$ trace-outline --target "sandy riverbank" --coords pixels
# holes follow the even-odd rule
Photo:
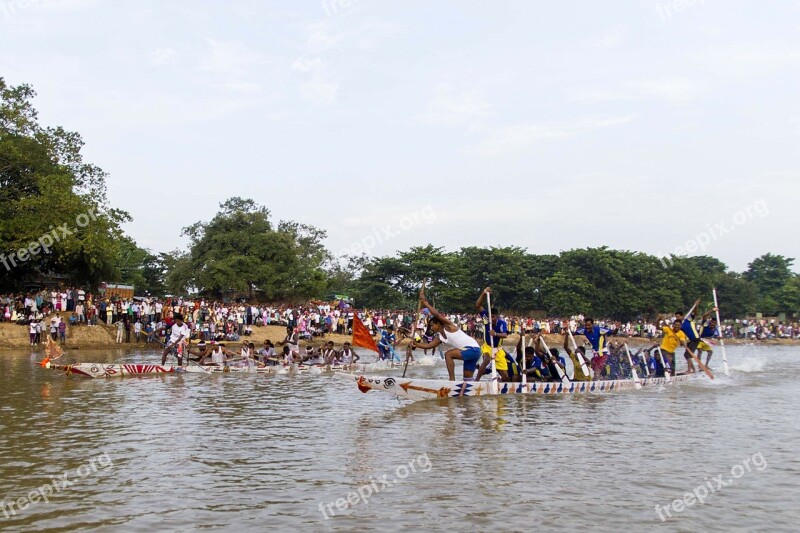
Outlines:
[[[119,344],[115,343],[116,333],[116,328],[98,325],[94,327],[85,326],[69,327],[67,333],[67,339],[64,350],[96,350],[114,348],[128,348],[138,346],[132,333],[132,342]],[[27,327],[6,323],[0,323],[0,350],[18,350],[30,348],[29,336]],[[245,339],[260,347],[266,338],[275,343],[283,340],[285,336],[285,328],[281,326],[253,327],[253,335],[249,337],[244,337],[239,341],[228,341],[228,345],[237,345]],[[779,340],[759,341],[758,345],[800,345],[800,340]],[[563,341],[563,335],[546,335],[545,339],[549,346],[561,348]],[[352,337],[334,334],[325,337],[325,341],[332,340],[338,348],[346,341],[350,341]],[[626,341],[632,346],[650,345],[654,342],[647,339],[631,338]],[[726,340],[726,345],[733,345],[752,344],[751,340]],[[512,335],[506,344],[516,345],[519,336]],[[313,344],[318,345],[322,342],[322,338],[315,338]],[[143,334],[138,345],[145,346]],[[40,344],[36,349],[41,350],[44,346]],[[309,344],[304,341],[302,345]]]

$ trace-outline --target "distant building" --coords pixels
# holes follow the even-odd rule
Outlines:
[[[132,299],[134,295],[134,286],[130,285],[126,285],[105,283],[101,283],[99,290],[100,295],[107,298],[112,298],[116,297],[122,299]]]

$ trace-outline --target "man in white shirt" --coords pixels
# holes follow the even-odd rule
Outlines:
[[[175,321],[172,326],[170,336],[162,355],[162,366],[166,364],[166,358],[171,353],[175,354],[178,361],[178,366],[182,365],[184,347],[191,337],[191,331],[188,325],[184,323],[182,314],[175,313],[173,317]],[[161,327],[154,332],[153,336],[157,337],[167,327]]]

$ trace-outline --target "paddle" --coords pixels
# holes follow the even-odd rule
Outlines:
[[[524,325],[522,325],[520,342],[521,362],[521,381],[524,388],[527,384],[526,366],[525,341],[525,334]]]
[[[414,323],[412,324],[411,337],[410,341],[407,348],[407,354],[402,377],[405,378],[410,358],[413,350],[412,346],[415,341],[416,332],[417,326],[421,318],[422,305],[421,301],[423,296],[427,281],[427,277],[423,280],[422,287],[420,293],[420,297],[418,300],[418,308]]]
[[[634,384],[635,389],[639,390],[642,386],[639,380],[638,374],[633,364],[630,351],[626,342],[624,345],[631,368],[632,374],[632,380]]]
[[[667,379],[667,382],[670,383],[671,381],[671,377],[672,371],[671,367],[666,364],[662,351],[659,345],[657,348],[662,365],[662,366],[665,370],[665,375]]]
[[[588,366],[583,356],[578,349],[577,344],[572,334],[571,329],[568,321],[566,327],[568,335],[573,346],[573,350],[577,357],[581,367],[581,369],[585,376],[590,378],[592,377],[589,371]]]
[[[713,380],[714,376],[708,367],[702,363],[695,353],[686,345],[685,349],[691,356],[698,366],[700,368],[706,373],[709,378]]]
[[[491,348],[491,367],[492,377],[490,390],[496,390],[499,379],[496,368],[496,363],[495,358],[497,350],[491,337],[491,335],[493,324],[491,310],[491,292],[487,292],[486,297],[488,320],[489,333],[487,341]]]
[[[561,366],[559,361],[557,359],[553,362],[559,375],[559,378],[563,384],[569,384],[570,380],[565,371]],[[548,355],[552,357],[549,349],[544,339],[544,334],[542,333],[539,338],[544,348]]]
[[[722,332],[722,324],[720,318],[719,308],[718,303],[716,288],[712,288],[713,294],[714,304],[716,311],[717,326],[719,333],[720,343],[722,351],[723,369],[725,375],[728,376],[730,375],[725,346],[723,333]]]

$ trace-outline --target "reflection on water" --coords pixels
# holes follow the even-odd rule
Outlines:
[[[600,528],[651,528],[661,525],[654,505],[664,505],[760,451],[770,466],[762,472],[754,472],[672,519],[672,529],[795,528],[797,518],[800,431],[792,406],[800,402],[800,393],[790,377],[799,369],[797,348],[732,347],[732,377],[637,392],[576,397],[483,397],[407,403],[376,392],[361,394],[352,384],[327,376],[178,375],[89,380],[40,369],[26,353],[0,355],[0,502],[16,501],[67,472],[75,482],[49,498],[12,513],[7,506],[0,510],[0,527],[18,529],[185,529],[191,527],[256,530],[264,527],[344,530],[463,529]],[[423,454],[430,458],[430,472],[417,471],[342,511],[326,521],[319,508],[397,470]],[[158,360],[156,352],[134,355],[122,351],[108,355],[82,354],[83,361]],[[101,453],[108,455],[113,467],[78,476]],[[443,368],[412,368],[411,376],[443,377]]]

